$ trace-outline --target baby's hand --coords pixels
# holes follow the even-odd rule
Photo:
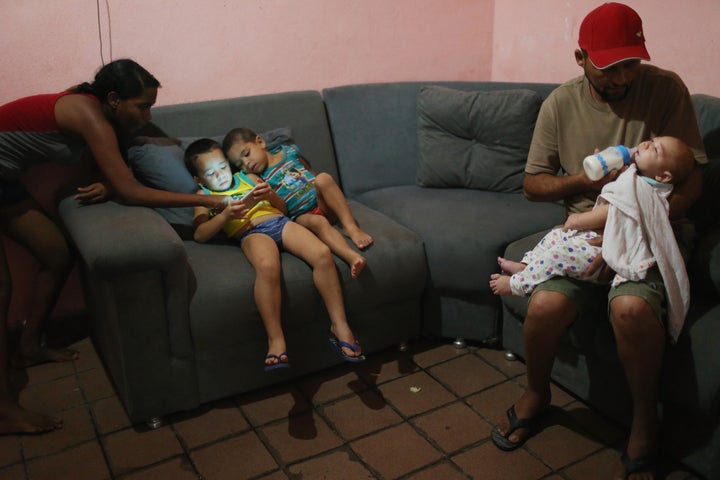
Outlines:
[[[574,230],[580,230],[581,227],[578,221],[580,214],[576,213],[570,213],[563,226],[563,231]]]

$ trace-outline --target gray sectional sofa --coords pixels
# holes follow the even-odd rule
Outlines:
[[[354,281],[345,263],[337,261],[350,323],[368,355],[426,335],[496,344],[501,337],[504,347],[522,357],[522,300],[503,302],[489,291],[488,279],[497,269],[496,257],[519,252],[516,241],[564,221],[561,204],[528,202],[521,193],[522,172],[538,107],[555,84],[479,82],[410,82],[344,86],[315,91],[292,92],[154,108],[153,122],[172,137],[221,136],[231,128],[244,125],[262,133],[286,127],[316,171],[327,171],[341,184],[361,227],[372,234],[376,243],[365,252],[369,267]],[[268,374],[261,369],[267,341],[252,297],[253,271],[238,247],[221,240],[208,244],[196,244],[188,234],[187,211],[127,207],[116,202],[80,207],[69,196],[60,201],[60,214],[80,254],[94,342],[132,422],[142,422],[325,368],[342,362],[327,345],[329,322],[305,263],[283,253],[283,320],[293,367]],[[684,341],[689,344],[670,353],[681,358],[670,366],[680,372],[689,367],[695,381],[676,373],[683,394],[668,397],[717,424],[720,356],[709,344],[720,329],[718,298],[718,222],[705,231],[699,271],[692,272],[706,284],[712,280],[716,288],[693,304],[696,313]],[[559,383],[620,420],[627,419],[627,392],[608,398],[596,391],[623,382],[606,324],[584,328],[580,342],[571,334],[554,376]],[[182,191],[181,183],[145,171],[161,165],[177,167],[177,150],[161,161],[146,150],[129,160],[140,182]],[[718,98],[695,96],[700,112],[709,109],[705,131],[710,139],[718,136]],[[720,458],[704,455],[716,469]],[[708,445],[706,441],[692,451],[698,454]]]

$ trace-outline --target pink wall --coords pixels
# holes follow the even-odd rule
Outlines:
[[[490,78],[493,17],[493,0],[373,0],[353,1],[321,0],[207,0],[200,2],[185,0],[109,0],[113,58],[132,57],[148,68],[164,85],[157,104],[167,104],[292,90],[313,89],[352,83],[430,79],[486,79]],[[50,2],[2,2],[0,9],[3,27],[0,31],[3,54],[0,60],[0,103],[31,93],[59,89],[90,78],[101,62],[95,1],[63,0]],[[109,43],[105,2],[100,0],[105,60],[109,58]]]
[[[495,2],[492,69],[491,79],[495,80],[520,81],[562,82],[581,73],[572,55],[577,46],[579,25],[586,14],[603,2],[598,0],[506,0]],[[626,0],[625,3],[635,9],[643,20],[647,46],[653,64],[675,71],[683,78],[691,93],[705,93],[720,97],[720,41],[716,29],[720,22],[720,0],[687,0],[680,2],[649,0]]]
[[[207,0],[201,3],[187,0],[108,0],[110,29],[105,1],[100,1],[102,35],[98,31],[96,3],[85,0],[60,0],[52,2],[0,1],[0,44],[4,46],[0,62],[0,103],[28,94],[56,90],[90,78],[100,63],[100,36],[105,60],[114,57],[132,56],[154,73],[163,84],[159,105],[290,90],[313,89],[352,83],[410,80],[491,80],[560,82],[580,73],[572,58],[580,20],[601,0],[442,0],[367,0],[355,2],[332,0]],[[679,72],[691,91],[720,95],[717,26],[720,22],[719,0],[691,0],[661,3],[654,0],[626,0],[642,15],[653,63]]]

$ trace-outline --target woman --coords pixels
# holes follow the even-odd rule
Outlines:
[[[25,410],[17,404],[10,390],[8,375],[8,353],[14,364],[25,366],[48,361],[64,361],[77,359],[77,351],[46,349],[42,344],[42,324],[50,314],[72,265],[70,250],[60,230],[22,186],[21,175],[30,167],[44,162],[77,160],[86,150],[106,180],[78,189],[77,199],[85,204],[106,201],[110,190],[127,204],[153,207],[202,206],[213,209],[223,209],[223,197],[172,193],[142,186],[133,177],[123,158],[124,143],[133,133],[149,122],[160,84],[148,71],[132,60],[123,59],[109,63],[99,70],[92,83],[85,83],[64,92],[28,97],[0,106],[0,232],[24,245],[40,264],[32,306],[14,352],[8,351],[7,322],[12,284],[4,247],[0,241],[0,433],[35,433],[61,428],[62,420]]]

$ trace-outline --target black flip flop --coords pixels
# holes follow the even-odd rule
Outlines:
[[[500,449],[504,451],[512,451],[522,446],[525,442],[532,434],[531,432],[524,438],[518,442],[512,442],[509,438],[510,435],[517,430],[523,428],[530,430],[532,429],[538,416],[528,419],[519,419],[516,414],[514,406],[513,404],[506,412],[509,423],[509,428],[504,436],[501,434],[497,425],[493,428],[491,437],[494,444]]]
[[[634,459],[630,459],[626,451],[623,451],[621,458],[621,462],[625,471],[624,478],[637,473],[655,473],[657,462],[657,456],[651,455]]]

